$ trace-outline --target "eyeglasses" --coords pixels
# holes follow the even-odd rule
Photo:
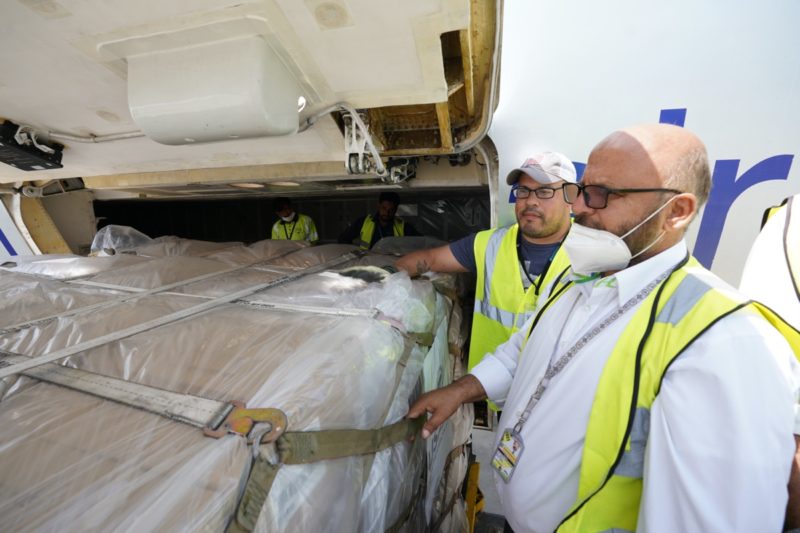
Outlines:
[[[561,187],[564,197],[565,202],[569,204],[573,204],[580,194],[586,206],[593,209],[602,209],[607,207],[608,201],[609,194],[622,195],[632,193],[655,192],[669,192],[681,195],[681,191],[667,188],[624,188],[618,189],[610,188],[600,185],[584,185],[571,183],[567,183]]]
[[[549,199],[554,197],[555,192],[562,189],[562,187],[557,188],[543,187],[532,189],[522,186],[513,189],[513,193],[516,199],[525,199],[529,197],[532,192],[538,199]]]

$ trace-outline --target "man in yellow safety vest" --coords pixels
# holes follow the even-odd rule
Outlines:
[[[794,454],[795,398],[800,388],[800,333],[767,308],[748,299],[707,270],[689,255],[683,234],[710,191],[710,175],[705,146],[693,133],[673,125],[651,124],[627,128],[609,135],[592,150],[581,183],[563,186],[564,199],[573,206],[574,222],[562,246],[570,258],[571,272],[557,284],[520,331],[454,384],[422,395],[409,409],[408,418],[430,414],[421,434],[426,439],[461,403],[486,398],[505,403],[491,464],[507,520],[514,531],[779,531],[783,525],[791,465]]]
[[[272,227],[271,238],[277,240],[284,240],[305,241],[315,244],[319,239],[317,230],[313,221],[309,216],[302,214],[296,212],[291,201],[288,197],[282,197],[275,200],[274,205],[276,214],[279,218]]]
[[[412,252],[400,258],[395,266],[415,276],[428,272],[473,272],[477,274],[473,321],[470,342],[468,369],[472,368],[480,362],[484,355],[493,351],[523,325],[534,309],[538,297],[553,281],[564,274],[569,261],[560,246],[570,227],[570,208],[563,198],[561,188],[565,183],[576,183],[576,169],[568,157],[556,152],[542,152],[527,158],[520,167],[510,172],[505,181],[512,187],[517,222],[510,226],[482,231],[444,246]]]
[[[371,248],[381,239],[385,237],[420,236],[418,232],[414,227],[403,220],[395,216],[400,203],[399,195],[393,192],[384,192],[379,195],[377,210],[375,214],[369,214],[354,221],[339,237],[338,242],[349,244],[356,244],[362,249],[366,250]]]

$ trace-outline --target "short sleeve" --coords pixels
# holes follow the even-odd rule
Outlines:
[[[449,245],[451,251],[458,262],[466,269],[473,273],[477,271],[474,249],[474,243],[476,235],[474,233],[470,235],[454,242]]]

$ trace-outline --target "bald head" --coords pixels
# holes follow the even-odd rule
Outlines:
[[[624,239],[635,259],[631,264],[645,260],[672,246],[681,240],[699,207],[708,197],[710,181],[706,151],[702,142],[691,132],[676,126],[660,124],[648,124],[629,127],[613,133],[601,141],[590,154],[582,181],[585,187],[593,185],[612,190],[604,207],[589,207],[590,197],[586,190],[571,203],[576,222],[584,226],[608,231]]]
[[[613,133],[600,142],[593,151],[611,151],[624,154],[628,160],[649,169],[654,173],[649,177],[658,180],[658,185],[652,182],[644,186],[655,186],[675,189],[694,194],[700,206],[707,200],[711,185],[710,174],[706,149],[703,143],[696,135],[682,127],[664,124],[644,124],[629,127]]]

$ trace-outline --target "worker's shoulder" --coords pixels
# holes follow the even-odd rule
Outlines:
[[[490,237],[494,235],[499,238],[509,237],[516,234],[518,224],[516,223],[510,225],[487,229],[471,234],[475,242],[483,246],[487,245]]]
[[[755,307],[748,295],[728,283],[695,261],[682,268],[685,273],[669,296],[669,301],[659,313],[658,321],[676,324],[691,314],[695,319],[705,317],[709,322],[700,334],[702,337],[708,330],[717,333],[725,329],[729,333],[750,334],[761,327],[747,325],[768,323],[772,317],[771,310]]]

